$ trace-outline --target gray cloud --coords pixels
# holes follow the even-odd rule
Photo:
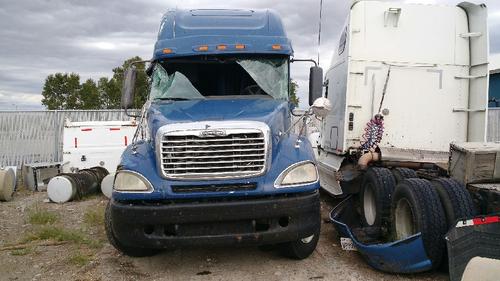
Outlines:
[[[0,0],[0,109],[21,108],[41,108],[41,93],[44,80],[47,75],[56,72],[72,72],[79,73],[82,79],[111,76],[111,70],[122,63],[125,59],[137,55],[147,59],[151,56],[154,42],[162,14],[170,8],[271,8],[280,13],[292,41],[296,58],[317,58],[317,37],[319,1],[292,0],[271,2],[263,0],[235,0],[222,3],[204,0],[181,0],[171,1],[157,0],[144,3],[138,0],[121,1],[117,0],[90,0],[86,1],[72,0],[16,1]],[[321,65],[326,68],[329,64],[332,53],[349,8],[351,0],[324,0],[322,28]],[[491,52],[500,54],[500,1],[493,0],[488,3],[490,10],[490,30]],[[292,68],[292,77],[300,83],[299,94],[304,106],[306,102],[308,63],[296,63]],[[446,0],[416,0],[411,2],[442,3],[453,4],[460,1]]]

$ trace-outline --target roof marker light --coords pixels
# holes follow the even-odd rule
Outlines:
[[[217,45],[216,49],[220,51],[222,51],[227,49],[227,45],[221,44],[222,45]]]
[[[245,45],[243,44],[236,44],[235,47],[235,49],[240,50],[241,50],[245,49]]]
[[[283,47],[279,44],[273,44],[272,47],[273,50],[281,50],[282,48]]]
[[[165,48],[162,50],[163,54],[172,54],[173,52],[173,50],[169,48]]]
[[[203,45],[201,46],[200,46],[196,49],[199,51],[208,51],[208,45]]]

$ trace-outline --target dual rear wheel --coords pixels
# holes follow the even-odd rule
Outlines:
[[[365,173],[362,183],[360,195],[361,215],[364,226],[385,228],[386,232],[390,235],[392,240],[400,240],[421,232],[422,238],[427,255],[432,262],[434,268],[438,267],[443,259],[445,248],[444,236],[449,228],[455,224],[458,219],[470,217],[476,215],[475,207],[469,193],[461,183],[449,178],[439,178],[431,181],[417,178],[415,171],[404,168],[398,168],[391,170],[386,168],[372,167]]]
[[[392,196],[397,184],[407,178],[417,178],[417,175],[415,171],[407,168],[397,168],[391,169],[380,167],[370,167],[364,175],[362,180],[360,194],[360,204],[362,211],[362,222],[364,226],[375,227],[387,227],[390,222],[390,209]]]

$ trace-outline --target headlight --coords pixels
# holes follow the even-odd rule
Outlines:
[[[308,184],[316,182],[318,179],[318,175],[317,170],[315,164],[309,161],[303,161],[305,162],[300,162],[292,165],[282,172],[275,182],[275,188],[281,188],[298,185]]]
[[[113,186],[114,190],[119,191],[123,191],[128,192],[126,191],[138,192],[151,191],[152,187],[148,180],[138,173],[130,171],[118,171]]]

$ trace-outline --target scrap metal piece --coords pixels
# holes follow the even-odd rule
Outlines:
[[[421,234],[419,233],[398,241],[383,243],[365,243],[359,240],[352,227],[359,223],[352,200],[352,196],[349,196],[335,207],[330,214],[330,218],[341,237],[347,237],[351,239],[354,245],[369,265],[378,270],[393,273],[414,273],[426,271],[432,269],[432,263],[426,254]]]

